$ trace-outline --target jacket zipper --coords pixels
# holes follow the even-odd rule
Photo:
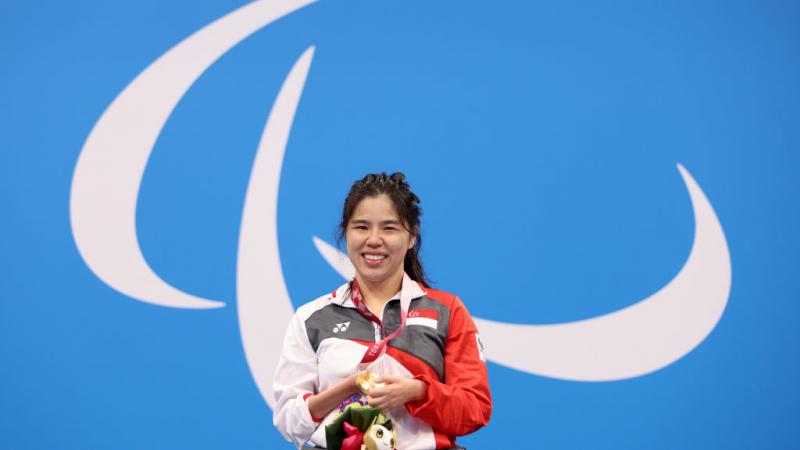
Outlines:
[[[376,343],[381,341],[381,332],[380,328],[378,324],[374,322],[372,322],[374,330],[374,338]]]

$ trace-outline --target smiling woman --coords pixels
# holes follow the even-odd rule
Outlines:
[[[368,175],[354,183],[344,205],[339,237],[346,240],[347,254],[357,272],[353,280],[298,309],[287,330],[274,382],[275,401],[274,422],[282,434],[299,448],[307,443],[327,449],[326,429],[352,401],[380,409],[390,418],[397,435],[398,447],[407,450],[420,450],[458,448],[455,437],[473,432],[489,422],[491,403],[486,367],[476,326],[459,297],[430,288],[419,257],[421,243],[419,199],[411,190],[402,173]],[[356,377],[363,370],[379,374],[378,383],[360,397]]]
[[[420,233],[420,200],[411,190],[402,173],[396,173],[391,176],[371,174],[354,183],[344,205],[338,240],[346,237],[348,257],[356,268],[357,277],[362,284],[362,289],[399,286],[404,269],[412,279],[425,285],[429,284],[419,259],[419,251],[422,241]]]

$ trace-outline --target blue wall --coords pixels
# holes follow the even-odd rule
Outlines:
[[[297,58],[311,45],[316,49],[283,160],[277,208],[280,264],[294,307],[336,287],[342,280],[314,248],[313,235],[332,243],[343,197],[352,181],[370,171],[404,171],[423,202],[424,259],[435,286],[459,294],[476,317],[500,322],[553,324],[593,318],[633,305],[668,283],[683,267],[694,238],[693,209],[675,164],[686,166],[712,204],[729,245],[732,282],[723,315],[706,339],[674,363],[641,376],[606,382],[581,382],[537,375],[488,362],[495,410],[489,426],[459,442],[470,448],[717,449],[800,448],[799,294],[800,6],[792,1],[674,2],[368,2],[320,0],[267,25],[225,53],[191,87],[166,121],[144,171],[135,215],[138,244],[153,271],[178,290],[227,303],[218,309],[170,308],[140,301],[105,284],[79,254],[70,220],[70,197],[76,163],[92,129],[117,95],[156,59],[191,34],[249,2],[232,1],[46,2],[5,2],[0,8],[0,195],[3,211],[0,220],[0,447],[11,449],[257,449],[290,448],[271,425],[271,412],[255,382],[243,349],[237,306],[237,256],[243,204],[259,138],[281,84]]]

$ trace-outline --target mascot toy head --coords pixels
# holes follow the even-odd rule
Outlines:
[[[364,434],[361,450],[396,450],[396,443],[397,441],[395,431],[389,429],[382,425],[375,423],[368,428]]]

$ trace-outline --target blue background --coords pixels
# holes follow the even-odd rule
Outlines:
[[[240,219],[248,178],[264,122],[280,85],[295,59],[311,44],[317,50],[286,151],[278,200],[280,249],[287,285],[295,306],[337,286],[341,280],[314,249],[312,235],[332,242],[342,201],[352,180],[372,171],[405,171],[423,202],[424,261],[436,287],[460,294],[475,317],[519,323],[555,323],[593,317],[635,303],[667,283],[682,266],[693,242],[693,212],[675,163],[685,164],[713,204],[731,247],[733,282],[728,306],[716,329],[698,348],[667,368],[629,381],[580,383],[542,378],[488,363],[495,408],[490,426],[459,441],[466,447],[641,449],[800,448],[800,360],[798,328],[800,85],[800,3],[791,1],[669,2],[369,2],[322,0],[271,24],[228,52],[197,81],[168,120],[147,165],[138,202],[137,225],[143,253],[157,274],[181,290],[228,303],[225,309],[194,311],[165,308],[135,301],[107,287],[83,263],[70,234],[69,197],[74,165],[90,130],[115,96],[152,61],[193,32],[242,5],[245,1],[41,1],[0,4],[0,246],[0,449],[152,449],[289,448],[271,424],[271,413],[253,382],[241,346],[235,300],[235,267]]]

